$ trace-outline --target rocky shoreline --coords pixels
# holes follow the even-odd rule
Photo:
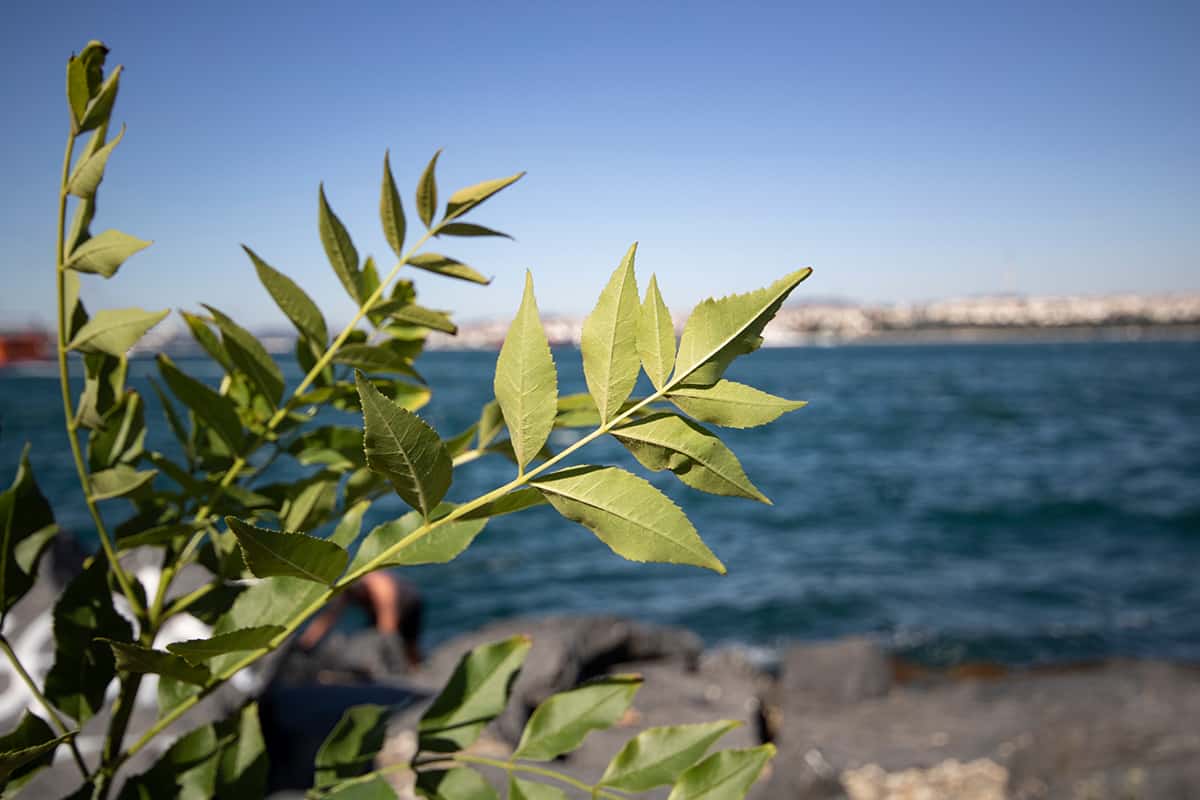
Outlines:
[[[594,780],[623,742],[645,727],[732,718],[744,723],[723,740],[723,747],[775,742],[780,753],[750,797],[867,800],[965,798],[996,800],[1003,798],[1193,798],[1200,784],[1200,666],[1150,661],[1119,661],[1064,667],[1012,671],[987,664],[936,673],[898,661],[867,639],[795,644],[781,652],[777,664],[761,665],[740,649],[707,649],[691,631],[604,616],[515,619],[491,625],[438,646],[419,672],[401,675],[389,668],[387,653],[372,632],[332,639],[310,654],[292,652],[282,659],[263,699],[277,788],[307,779],[315,746],[340,713],[338,703],[383,702],[397,705],[380,766],[404,761],[412,754],[414,722],[469,648],[521,632],[533,637],[534,645],[507,712],[492,725],[478,747],[500,757],[511,749],[527,716],[542,698],[611,671],[641,672],[647,680],[630,714],[614,729],[596,733],[557,767],[585,780]]]

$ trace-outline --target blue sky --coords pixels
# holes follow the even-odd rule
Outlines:
[[[7,9],[0,72],[5,144],[0,151],[0,324],[52,320],[55,189],[66,131],[65,58],[91,38],[102,38],[126,69],[115,116],[129,132],[111,160],[93,230],[115,227],[157,242],[108,282],[88,280],[90,306],[189,307],[206,301],[255,326],[282,321],[237,245],[244,242],[299,281],[338,322],[352,311],[324,258],[315,227],[318,181],[364,253],[389,261],[377,214],[381,160],[387,147],[413,223],[412,187],[433,150],[443,147],[441,191],[525,169],[528,177],[477,212],[472,219],[512,233],[518,240],[448,241],[438,247],[496,277],[488,289],[419,275],[423,303],[457,310],[460,318],[504,316],[516,309],[524,267],[533,268],[543,311],[584,312],[630,241],[640,240],[639,276],[656,271],[669,305],[682,311],[704,296],[757,287],[801,265],[817,270],[798,295],[889,302],[998,291],[1041,293],[1194,290],[1200,288],[1200,3],[520,3],[355,4],[353,9],[297,3],[40,3]]]

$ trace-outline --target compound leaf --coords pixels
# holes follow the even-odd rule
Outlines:
[[[364,449],[367,463],[371,470],[388,478],[402,499],[427,518],[444,496],[451,483],[453,469],[450,457],[436,432],[417,416],[384,397],[360,372],[355,375],[364,416]]]
[[[347,709],[337,724],[322,743],[315,757],[315,786],[322,787],[364,774],[372,769],[375,756],[384,746],[387,723],[387,709],[379,705],[359,705]]]
[[[444,688],[422,717],[418,724],[419,748],[436,752],[451,752],[465,748],[475,741],[486,725],[502,712],[508,700],[512,685],[531,647],[531,640],[525,636],[517,636],[475,648],[463,656]]]
[[[444,255],[432,253],[420,253],[410,257],[406,263],[414,267],[441,275],[484,285],[490,284],[491,279],[485,276],[474,269],[455,259]]]
[[[732,428],[748,428],[763,425],[773,421],[783,414],[803,407],[808,404],[804,401],[793,401],[778,397],[744,384],[723,379],[710,386],[679,386],[668,393],[667,398],[684,412],[701,421]]]
[[[244,245],[243,249],[252,261],[259,279],[280,309],[300,333],[311,341],[323,346],[327,343],[328,337],[326,322],[319,308],[304,290],[289,277],[263,261],[252,249]]]
[[[352,299],[361,304],[364,298],[360,296],[358,280],[359,266],[359,256],[346,228],[329,206],[322,184],[319,188],[319,203],[318,224],[320,238],[328,259],[336,275]]]
[[[443,523],[395,553],[379,566],[405,566],[449,562],[462,553],[485,527],[486,519],[464,521],[460,519]],[[351,566],[352,572],[369,562],[420,528],[424,520],[419,512],[414,511],[392,521],[378,526],[368,533],[355,556]],[[434,510],[434,517],[443,516],[455,507],[444,502]]]
[[[679,344],[674,382],[705,386],[716,383],[730,363],[738,356],[752,352],[762,344],[761,332],[796,286],[811,274],[811,268],[793,272],[766,288],[743,294],[705,300],[696,307],[685,324]]]
[[[696,423],[672,413],[657,413],[636,421],[624,423],[612,431],[613,435],[624,444],[643,466],[656,471],[669,469],[686,485],[712,494],[743,497],[770,504],[769,500],[750,482],[736,456],[719,438]]]
[[[560,514],[589,528],[617,554],[629,560],[687,564],[708,568],[724,575],[725,568],[704,543],[682,510],[644,479],[615,467],[578,466],[537,478],[532,484],[541,491]]]
[[[639,308],[634,263],[637,246],[635,242],[629,249],[602,292],[593,310],[585,319],[582,326],[581,342],[582,360],[586,381],[603,423],[612,418],[631,393],[639,373],[637,338]]]
[[[127,352],[146,332],[164,319],[170,311],[150,312],[135,308],[125,309],[108,309],[97,311],[93,317],[79,329],[68,345],[68,349],[89,353],[103,352],[118,357],[124,356]]]
[[[549,761],[564,753],[576,750],[591,731],[608,728],[625,714],[643,680],[639,675],[613,675],[601,678],[574,689],[553,695],[539,705],[528,720],[513,757],[541,761]]]
[[[656,787],[674,783],[682,772],[697,762],[714,742],[741,724],[732,720],[716,722],[651,728],[643,731],[626,743],[609,764],[599,784],[630,792],[644,792]]]
[[[380,215],[386,239],[398,258],[403,258],[403,247],[406,234],[406,220],[401,201],[389,163],[389,154],[385,153],[380,205]]]
[[[160,372],[171,391],[202,420],[235,452],[241,449],[243,434],[242,426],[235,407],[229,397],[219,394],[206,385],[183,372],[164,354],[158,354],[157,359]]]
[[[124,125],[119,134],[112,140],[80,161],[72,172],[67,185],[67,190],[71,194],[84,199],[92,198],[103,178],[106,165],[111,153],[124,136],[125,130]]]
[[[416,191],[416,203],[419,216],[426,228],[430,227],[436,210],[437,202],[436,165],[442,151],[439,149],[434,155],[420,177]]]
[[[111,647],[118,669],[125,672],[158,674],[176,680],[200,686],[205,685],[211,677],[210,671],[205,667],[192,664],[175,654],[148,648],[132,643],[101,639]]]
[[[662,389],[666,384],[675,365],[676,345],[673,322],[657,285],[656,277],[652,275],[646,291],[645,299],[640,307],[637,329],[637,345],[642,364],[655,389]]]
[[[523,299],[499,353],[494,380],[494,392],[509,432],[518,465],[521,470],[536,456],[548,439],[557,411],[557,374],[546,336],[539,317],[531,274],[527,270]]]
[[[667,800],[741,800],[751,788],[767,763],[775,755],[775,747],[769,743],[755,748],[720,751],[710,756],[682,773]]]
[[[107,278],[115,274],[127,259],[138,252],[150,246],[152,242],[140,239],[110,228],[86,240],[72,251],[64,266],[77,272],[97,274]]]
[[[209,638],[189,640],[169,644],[165,647],[169,652],[195,664],[229,653],[261,649],[269,646],[273,639],[286,629],[279,625],[261,625],[214,635]]]
[[[453,219],[464,215],[480,205],[488,199],[522,178],[527,173],[521,172],[504,178],[489,180],[458,190],[452,194],[447,203],[445,219]]]
[[[273,406],[277,406],[282,396],[284,385],[282,371],[256,337],[218,309],[204,303],[205,308],[211,313],[222,334],[222,343],[230,358],[240,371],[246,374]]]
[[[336,544],[301,533],[272,531],[251,525],[233,517],[226,517],[226,521],[242,548],[247,566],[256,577],[291,576],[331,586],[344,571],[349,554]]]

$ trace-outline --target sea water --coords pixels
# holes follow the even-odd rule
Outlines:
[[[810,405],[764,428],[721,432],[772,505],[706,495],[683,486],[667,473],[650,477],[685,510],[730,572],[724,577],[694,568],[625,563],[589,533],[545,507],[494,520],[467,553],[450,564],[403,570],[424,594],[428,644],[513,614],[607,612],[691,627],[712,643],[778,644],[790,640],[869,634],[904,655],[936,666],[978,660],[1026,664],[1130,655],[1200,660],[1200,343],[1124,343],[846,347],[763,350],[736,363],[728,376]],[[30,439],[37,477],[67,530],[95,544],[63,435],[56,372],[47,365],[0,369],[0,481],[10,481],[22,443]],[[436,394],[423,416],[445,437],[472,423],[490,395],[495,353],[433,351],[417,364]],[[449,499],[467,499],[508,481],[516,469],[498,455],[461,467]],[[129,381],[147,397],[152,447],[169,451],[172,442],[145,377],[156,373],[152,360],[134,360]],[[617,442],[590,444],[573,462],[638,467]],[[578,350],[555,350],[562,394],[585,390]],[[374,505],[366,527],[402,515],[407,507],[394,495]],[[209,362],[183,359],[180,366],[215,385],[220,375]],[[556,431],[550,445],[560,449],[576,439],[579,431]],[[113,523],[124,515],[123,500],[103,505]],[[290,361],[283,368],[294,385],[300,372]]]

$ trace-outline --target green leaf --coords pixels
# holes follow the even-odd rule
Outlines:
[[[470,521],[457,520],[441,524],[417,540],[399,550],[378,566],[406,566],[450,562],[466,549],[484,528],[486,519]],[[415,510],[393,521],[378,526],[368,533],[355,556],[350,569],[351,573],[368,563],[392,546],[396,545],[423,525],[425,520]],[[434,517],[443,516],[453,510],[454,505],[443,503],[434,510]]]
[[[16,729],[0,737],[0,786],[7,798],[43,768],[51,765],[54,751],[58,745],[75,737],[76,731],[58,737],[43,719],[25,710]]]
[[[190,333],[203,350],[231,376],[237,371],[237,367],[229,356],[217,335],[212,330],[207,319],[181,309],[180,314],[184,319]]]
[[[117,406],[104,415],[99,427],[94,429],[88,440],[88,462],[91,470],[98,471],[121,463],[128,464],[135,462],[143,454],[146,431],[144,416],[144,404],[138,392],[128,391]]]
[[[436,164],[442,152],[440,148],[432,158],[419,179],[416,191],[416,203],[419,216],[426,228],[430,228],[436,209],[437,203]]]
[[[427,518],[444,496],[451,483],[453,469],[451,460],[436,432],[417,416],[384,397],[361,373],[356,373],[356,380],[364,416],[364,449],[368,466],[374,471],[387,477],[403,500]]]
[[[214,725],[210,723],[190,731],[175,742],[149,770],[126,780],[117,800],[150,800],[154,798],[174,798],[178,800],[207,800],[216,794],[216,783],[223,747]]]
[[[359,705],[348,709],[321,745],[315,757],[315,786],[322,787],[364,774],[372,770],[375,757],[384,745],[387,726],[387,709],[379,705]]]
[[[414,304],[395,301],[386,301],[376,305],[372,310],[397,321],[445,332],[454,335],[457,331],[457,327],[451,320],[447,312],[428,309]]]
[[[417,268],[438,274],[484,285],[490,284],[491,279],[459,261],[444,255],[432,253],[420,253],[410,257],[405,263]]]
[[[289,530],[307,530],[318,527],[326,521],[336,506],[338,485],[341,476],[336,473],[326,472],[311,477],[301,484],[293,484],[292,489],[280,510],[282,526]]]
[[[322,426],[306,433],[291,443],[287,449],[303,465],[321,464],[332,470],[343,470],[363,466],[365,461],[362,449],[362,431],[358,427]]]
[[[126,465],[119,465],[112,468],[92,473],[89,480],[90,486],[89,497],[94,501],[100,501],[124,496],[134,492],[149,483],[158,474],[156,470],[139,471]]]
[[[165,545],[177,540],[186,535],[190,535],[206,526],[201,523],[168,523],[141,530],[136,533],[119,536],[115,543],[117,551],[121,552],[139,547]]]
[[[498,800],[498,794],[477,771],[466,767],[457,767],[447,770],[429,770],[418,774],[415,788],[418,794],[430,800]]]
[[[216,731],[219,740],[224,743],[219,758],[214,796],[222,798],[243,798],[262,797],[266,795],[268,771],[267,755],[260,725],[257,703],[252,702],[245,705],[231,717],[217,724]]]
[[[107,123],[116,99],[122,67],[118,66],[103,84],[92,98],[81,118],[79,126],[80,132],[86,132]]]
[[[347,549],[358,539],[364,514],[371,505],[370,501],[361,501],[356,503],[345,513],[328,540],[342,547]]]
[[[637,345],[642,364],[655,389],[662,389],[666,384],[675,365],[676,345],[673,321],[660,293],[655,276],[652,274],[639,315],[637,329]]]
[[[499,402],[493,399],[481,409],[477,432],[477,446],[481,448],[485,447],[493,441],[504,429],[504,420]]]
[[[517,181],[527,173],[523,171],[508,177],[485,181],[459,190],[453,193],[447,202],[445,219],[450,220],[464,215],[480,205],[488,199]]]
[[[187,375],[177,368],[165,354],[158,354],[157,359],[160,372],[171,391],[202,420],[236,453],[241,450],[243,439],[243,429],[235,408],[229,397],[218,394],[206,385]]]
[[[406,221],[400,196],[396,187],[389,161],[389,154],[385,153],[380,205],[380,214],[386,240],[399,259],[404,257],[403,247],[406,234]]]
[[[358,278],[359,268],[359,256],[347,230],[340,220],[329,207],[322,184],[319,189],[319,209],[318,222],[320,238],[328,259],[335,273],[352,299],[361,304],[365,298],[359,296]]]
[[[667,398],[684,412],[699,420],[727,427],[748,428],[770,423],[783,414],[807,406],[806,401],[793,401],[778,397],[744,384],[723,379],[710,386],[680,386],[667,394]]]
[[[696,307],[685,324],[680,340],[674,382],[685,382],[690,385],[708,386],[717,382],[730,363],[738,356],[752,352],[762,344],[761,333],[794,288],[811,274],[811,269],[806,268],[792,273],[764,289],[714,300],[705,300]]]
[[[271,642],[286,629],[279,625],[261,625],[214,635],[206,639],[196,639],[168,644],[166,648],[169,652],[184,659],[193,665],[228,653],[262,649],[269,647]]]
[[[106,639],[100,639],[112,648],[118,669],[125,672],[158,674],[180,681],[201,686],[205,685],[212,676],[207,668],[192,664],[177,655],[144,647],[140,645]]]
[[[15,478],[11,486],[0,495],[0,616],[8,612],[32,587],[36,576],[38,563],[45,546],[57,530],[51,507],[38,486],[29,461],[30,446],[26,444],[21,453]],[[27,542],[33,542],[35,546],[25,559],[19,558],[19,552]]]
[[[669,469],[685,484],[699,490],[718,495],[743,497],[770,504],[769,500],[750,482],[736,456],[719,438],[696,423],[672,413],[652,414],[640,420],[625,423],[611,432],[626,447],[642,465],[654,471]]]
[[[365,372],[390,372],[420,378],[412,366],[409,358],[386,345],[351,344],[342,346],[334,357],[332,362],[346,365]]]
[[[510,492],[463,515],[459,520],[485,519],[506,514],[518,512],[547,502],[542,493],[535,489],[527,487]]]
[[[256,337],[218,309],[206,304],[202,304],[212,315],[222,334],[222,343],[229,356],[240,371],[247,375],[274,407],[278,405],[283,393],[284,383],[282,373],[279,367]]]
[[[88,239],[72,251],[63,267],[83,273],[99,274],[107,278],[115,274],[128,258],[151,245],[151,241],[142,240],[113,229],[110,229]]]
[[[320,795],[323,800],[395,800],[398,796],[384,778],[379,776],[373,776],[370,780],[358,783],[347,783],[343,785],[332,787],[328,792]]]
[[[668,800],[741,800],[751,788],[767,763],[775,754],[775,747],[769,743],[755,748],[723,751],[714,754],[684,772],[670,793]]]
[[[508,793],[509,800],[568,800],[566,793],[558,787],[543,783],[520,779],[511,774],[509,774]]]
[[[247,566],[256,577],[291,576],[331,586],[343,572],[348,560],[348,553],[336,544],[301,533],[272,531],[254,526],[232,517],[226,517],[226,522],[242,547]]]
[[[418,723],[419,748],[435,752],[451,752],[466,748],[477,739],[485,726],[502,712],[508,700],[512,685],[531,647],[531,640],[525,636],[516,636],[505,640],[478,647],[463,656],[446,685]]]
[[[514,238],[508,234],[477,224],[461,222],[443,223],[438,230],[438,236],[444,235],[462,237],[500,237],[510,239]]]
[[[112,152],[124,136],[125,130],[124,125],[121,131],[115,138],[93,153],[84,157],[76,166],[68,180],[67,191],[71,194],[81,198],[88,199],[92,198],[103,178],[107,162]]]
[[[149,330],[166,318],[170,311],[151,312],[133,308],[115,310],[107,309],[98,311],[76,334],[68,345],[68,349],[89,353],[102,352],[118,357],[124,356],[129,349]]]
[[[682,510],[644,479],[615,467],[579,466],[540,477],[531,484],[541,490],[560,514],[589,528],[617,554],[629,560],[688,564],[703,567],[724,574],[725,568],[704,543]]]
[[[594,309],[583,322],[581,338],[582,359],[586,382],[603,422],[610,420],[631,393],[639,373],[639,359],[636,340],[639,309],[634,263],[637,246],[635,242],[629,249],[602,292]]]
[[[264,261],[251,249],[243,244],[243,249],[252,261],[260,281],[274,300],[280,309],[302,335],[322,346],[327,345],[328,335],[326,323],[320,309],[304,290],[290,278]]]
[[[105,416],[119,403],[125,392],[124,386],[128,365],[127,360],[124,356],[116,357],[103,353],[89,353],[84,356],[85,378],[84,389],[80,396],[76,417],[77,424],[85,428],[95,429],[103,426]]]
[[[101,551],[64,589],[54,607],[55,661],[45,679],[44,692],[53,704],[82,724],[103,707],[106,689],[115,676],[115,662],[112,650],[101,638],[117,641],[132,641],[131,625],[114,609],[108,581],[108,563]]]
[[[87,68],[82,58],[73,55],[68,61],[67,74],[67,91],[68,103],[71,113],[73,129],[77,132],[90,98],[87,79]]]
[[[574,689],[553,695],[539,705],[528,720],[513,757],[527,760],[548,761],[579,747],[589,732],[609,728],[627,711],[642,683],[640,675],[613,675],[601,678]]]
[[[494,391],[508,429],[520,471],[535,457],[547,440],[557,411],[557,373],[538,311],[531,274],[527,271],[523,299],[499,353],[494,380]]]
[[[213,636],[219,636],[248,628],[269,625],[286,626],[296,621],[297,616],[320,598],[325,590],[324,585],[300,578],[286,577],[275,577],[262,580],[249,586],[237,596],[230,608],[219,617],[213,625]],[[244,652],[233,652],[212,658],[209,665],[214,674],[220,674],[245,658]]]
[[[673,784],[681,773],[696,763],[717,740],[741,724],[734,721],[720,721],[708,723],[649,728],[628,741],[609,764],[599,784],[630,792],[644,792],[659,786]]]

